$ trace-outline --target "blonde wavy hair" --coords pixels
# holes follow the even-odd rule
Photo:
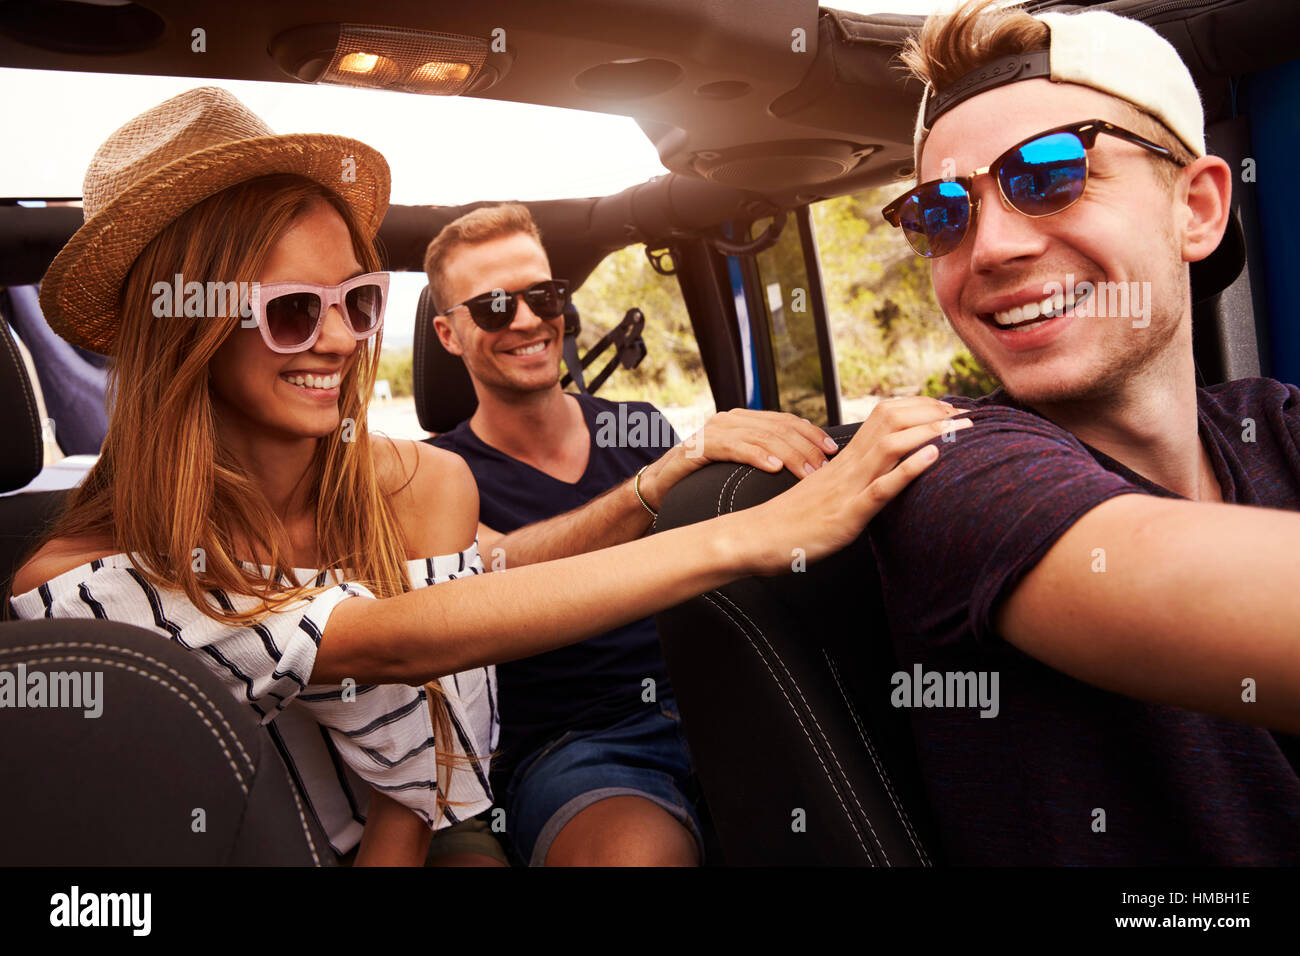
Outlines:
[[[197,203],[157,235],[134,261],[119,296],[120,324],[108,377],[109,423],[100,457],[80,486],[71,491],[62,515],[27,557],[53,538],[91,536],[112,541],[153,585],[181,591],[207,616],[233,626],[247,626],[328,588],[296,584],[289,533],[256,478],[219,440],[210,389],[209,362],[241,322],[238,308],[225,317],[159,319],[152,312],[152,286],[180,274],[188,281],[255,282],[277,241],[301,215],[323,203],[334,209],[347,225],[356,258],[366,272],[382,269],[377,244],[365,238],[350,207],[333,192],[305,177],[280,173],[243,182]],[[383,599],[411,590],[403,531],[378,476],[366,417],[380,358],[381,333],[359,343],[358,353],[340,383],[339,416],[355,423],[350,442],[338,434],[319,440],[305,477],[309,501],[314,501],[320,568],[339,569]],[[463,759],[441,745],[454,739],[444,691],[436,681],[426,685],[439,767],[438,812],[453,804],[445,800],[453,764]],[[242,565],[233,552],[236,540],[261,544],[269,555],[270,574]],[[247,611],[224,610],[209,593],[214,589],[255,598],[259,605]]]

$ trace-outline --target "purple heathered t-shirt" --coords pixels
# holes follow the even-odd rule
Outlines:
[[[999,391],[978,400],[948,398],[954,405],[983,409],[931,466],[869,525],[896,654],[902,672],[998,672],[998,716],[983,719],[977,707],[914,707],[908,710],[926,791],[939,828],[942,857],[956,864],[1300,864],[1300,778],[1286,753],[1297,759],[1296,739],[1261,728],[1103,691],[1042,664],[1000,638],[993,623],[1000,602],[1076,520],[1104,500],[1127,493],[1182,497],[1142,477]],[[1300,511],[1300,388],[1256,377],[1198,390],[1199,435],[1208,450],[1225,502]],[[1254,422],[1254,442],[1243,440],[1245,418]],[[1232,561],[1229,554],[1206,554],[1204,561]]]

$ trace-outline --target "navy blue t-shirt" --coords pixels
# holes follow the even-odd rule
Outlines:
[[[1300,864],[1300,778],[1281,746],[1294,747],[1295,739],[1250,725],[1110,693],[1069,677],[1016,649],[997,633],[994,621],[1000,603],[1074,522],[1103,501],[1128,492],[1179,498],[1013,400],[1001,389],[982,399],[947,399],[964,408],[984,409],[952,444],[940,444],[941,456],[868,525],[901,672],[998,672],[998,715],[984,719],[975,707],[914,707],[909,710],[922,775],[947,861],[959,864]],[[1247,379],[1198,390],[1199,434],[1210,456],[1225,502],[1300,511],[1300,389],[1267,379]]]
[[[643,680],[654,679],[656,700],[672,692],[653,620],[647,617],[577,644],[498,666],[501,759],[493,769],[510,767],[534,749],[569,730],[608,726],[645,707]],[[475,477],[480,497],[480,521],[504,534],[580,507],[636,473],[643,465],[655,461],[679,440],[674,430],[653,405],[641,402],[615,403],[592,396],[577,395],[591,440],[587,469],[575,484],[558,480],[484,443],[465,422],[428,442],[464,457]],[[484,565],[491,566],[491,554],[483,554]]]

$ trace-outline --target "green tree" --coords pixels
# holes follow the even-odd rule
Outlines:
[[[578,343],[582,355],[622,319],[629,308],[640,308],[646,317],[643,335],[648,355],[634,370],[617,369],[602,387],[599,395],[614,400],[647,400],[659,405],[688,405],[707,397],[710,392],[690,321],[676,278],[658,275],[647,260],[643,245],[628,246],[606,257],[573,297],[583,324]],[[588,369],[588,377],[595,374],[614,354],[610,348]]]
[[[842,394],[849,399],[869,395],[919,394],[930,376],[946,369],[963,346],[941,314],[933,295],[927,262],[914,254],[900,231],[886,224],[879,210],[907,187],[904,183],[889,187],[869,190],[816,203],[812,209]]]
[[[921,393],[936,398],[941,398],[947,395],[956,395],[977,398],[989,393],[999,386],[998,380],[983,368],[967,349],[962,349],[953,358],[949,368],[935,372],[927,379]]]

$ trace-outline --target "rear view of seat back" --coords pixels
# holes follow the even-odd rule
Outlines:
[[[0,623],[0,678],[25,699],[20,708],[10,692],[0,723],[0,749],[6,769],[0,787],[0,866],[258,865],[333,865],[336,859],[308,808],[295,792],[272,741],[251,712],[191,652],[144,629],[110,621],[57,619]]]
[[[661,641],[692,755],[729,865],[842,865],[925,866],[937,864],[906,717],[889,705],[894,664],[870,541],[865,535],[837,555],[785,576],[743,579],[672,608],[657,617]],[[665,499],[655,529],[661,531],[750,507],[781,493],[796,482],[789,472],[771,475],[743,465],[717,463],[706,466],[677,485]],[[858,427],[854,424],[828,430],[843,446]]]
[[[4,318],[0,315],[0,415],[7,426],[0,435],[0,493],[14,491],[28,485],[41,473],[44,460],[43,431],[35,393],[17,344]],[[0,495],[0,596],[6,595],[19,563],[36,544],[46,529],[62,510],[67,490]]]

